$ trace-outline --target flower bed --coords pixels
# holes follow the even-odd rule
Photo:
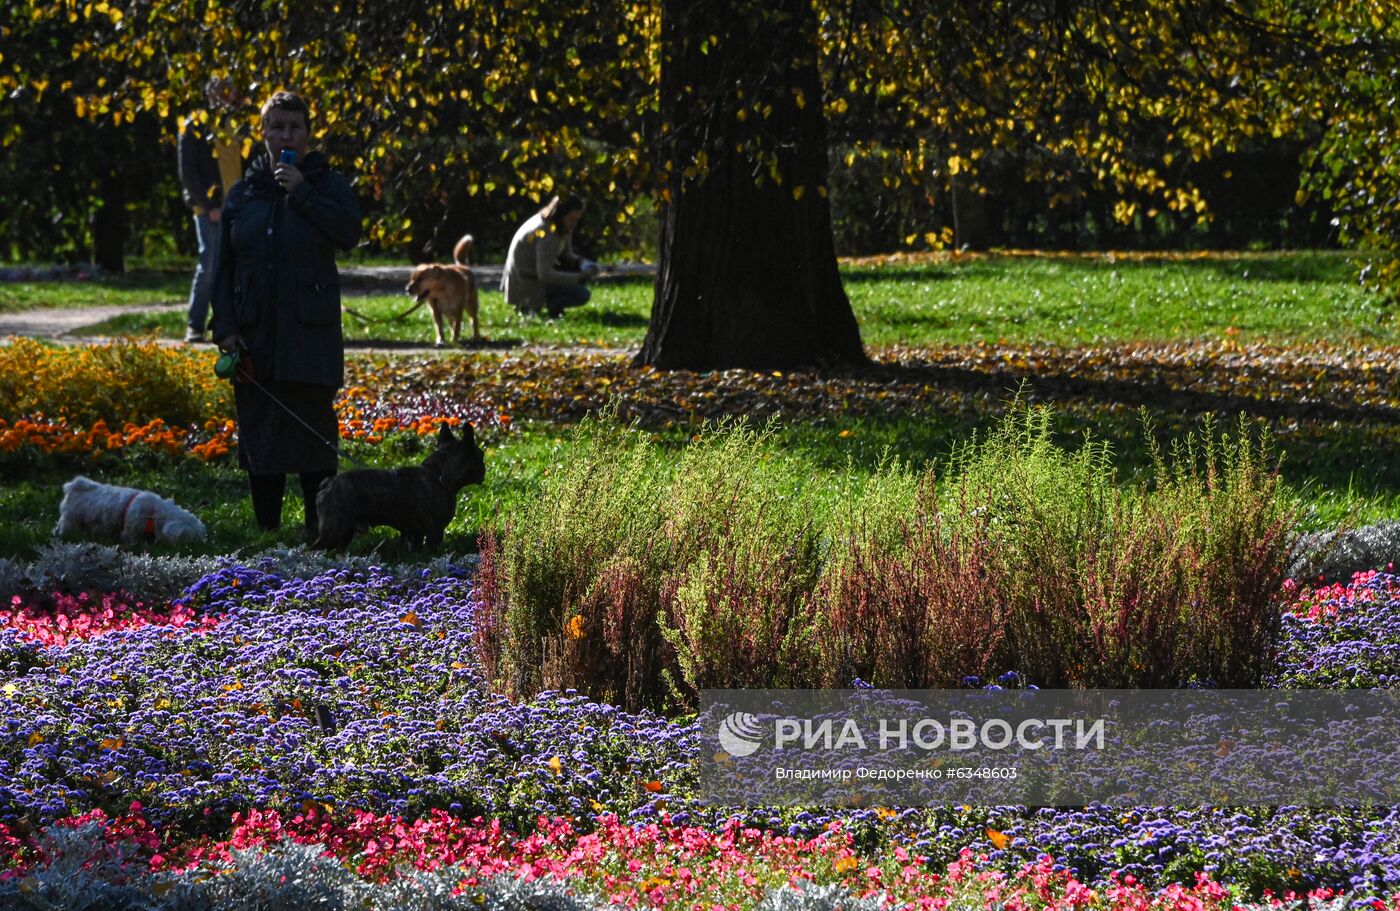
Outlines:
[[[839,811],[754,808],[740,815],[697,803],[692,766],[698,735],[692,727],[554,692],[516,706],[490,691],[480,673],[473,640],[476,605],[471,585],[457,576],[405,578],[378,571],[331,570],[302,581],[247,567],[222,570],[200,579],[166,615],[129,605],[134,628],[44,645],[17,631],[0,637],[5,725],[0,734],[0,852],[16,871],[39,860],[43,826],[101,809],[112,833],[136,844],[147,869],[223,862],[229,851],[288,842],[319,843],[370,880],[407,860],[426,869],[463,864],[486,875],[564,876],[594,897],[665,906],[751,905],[766,890],[803,879],[906,899],[947,897],[935,875],[971,849],[1003,899],[1047,876],[1094,907],[1115,907],[1114,894],[1147,908],[1171,893],[1190,903],[1210,896],[1169,888],[1202,872],[1244,895],[1342,888],[1355,900],[1385,898],[1400,888],[1400,812],[1242,809],[1032,810],[1017,807]],[[1349,585],[1301,592],[1286,621],[1279,680],[1292,685],[1337,685],[1330,649],[1368,641],[1380,647],[1347,658],[1369,680],[1389,686],[1400,605],[1400,576],[1368,572]],[[64,602],[98,616],[122,601],[92,597]]]
[[[253,812],[236,820],[228,838],[192,846],[165,846],[137,807],[113,820],[98,811],[61,824],[87,835],[86,891],[91,894],[104,877],[144,888],[149,896],[179,894],[187,901],[215,881],[227,892],[232,871],[300,845],[353,871],[357,878],[302,883],[302,899],[339,897],[345,906],[395,907],[393,899],[375,895],[374,884],[395,884],[426,872],[470,905],[490,905],[505,882],[554,896],[522,905],[555,908],[623,907],[729,909],[793,907],[866,911],[892,907],[939,911],[951,907],[1043,911],[1093,908],[1102,911],[1230,911],[1238,907],[1236,893],[1204,874],[1154,891],[1130,876],[1112,876],[1095,889],[1057,866],[1048,856],[1009,872],[986,868],[987,858],[966,848],[946,867],[930,865],[930,858],[897,847],[875,860],[862,857],[839,822],[809,840],[777,836],[731,822],[714,830],[663,823],[629,827],[614,816],[602,816],[593,830],[582,834],[563,819],[541,819],[530,836],[517,836],[494,822],[464,821],[439,812],[417,821],[360,813],[339,822],[312,808],[287,820],[275,812]],[[30,893],[48,886],[80,891],[84,883],[50,882],[58,845],[72,850],[77,839],[48,838],[45,846],[0,834],[0,852],[22,859]],[[1265,897],[1266,907],[1332,901],[1332,889]],[[275,882],[252,883],[264,898]],[[314,880],[315,867],[294,873]],[[1400,906],[1374,901],[1376,911]]]
[[[198,616],[184,604],[150,607],[120,592],[93,597],[83,592],[76,595],[57,593],[46,596],[12,596],[9,608],[0,611],[0,627],[12,629],[44,646],[62,646],[114,632],[155,627],[181,628],[188,626],[203,631],[217,625],[218,616]]]
[[[340,420],[342,437],[378,443],[391,433],[411,433],[421,436],[436,434],[442,422],[455,428],[466,420],[479,430],[488,426],[509,426],[511,417],[475,402],[465,403],[459,394],[453,395],[443,391],[430,392],[425,390],[401,389],[396,396],[387,396],[381,376],[360,376],[360,383],[348,385],[338,396],[335,407]],[[357,374],[359,367],[347,366],[348,371]]]
[[[151,453],[163,457],[188,456],[210,462],[228,457],[237,443],[230,384],[214,376],[209,358],[149,341],[119,340],[102,345],[73,348],[46,346],[30,339],[16,339],[0,349],[0,455],[93,457],[109,454]],[[377,444],[391,433],[434,434],[442,421],[456,426],[464,419],[478,425],[498,422],[495,414],[436,393],[407,394],[393,404],[383,403],[373,389],[362,386],[346,388],[336,402],[342,437]]]
[[[0,735],[0,819],[24,817],[46,822],[95,807],[113,810],[139,799],[157,823],[200,824],[209,809],[222,814],[257,807],[287,810],[309,800],[415,815],[436,808],[522,820],[544,813],[592,813],[595,804],[626,811],[651,800],[645,782],[674,778],[683,764],[690,731],[561,694],[543,696],[527,705],[512,705],[486,688],[474,658],[471,588],[459,579],[405,582],[384,574],[334,571],[301,582],[254,570],[216,572],[191,588],[183,606],[223,620],[203,635],[171,638],[165,628],[149,628],[46,650],[36,666],[0,695],[7,723]]]
[[[17,339],[0,348],[0,416],[56,420],[82,427],[105,421],[113,425],[144,424],[158,418],[171,427],[197,425],[232,414],[232,395],[228,384],[213,376],[211,359],[149,341],[122,340],[99,346],[50,347],[29,339]]]
[[[18,420],[11,424],[0,417],[0,453],[14,453],[27,450],[42,455],[62,454],[84,456],[111,453],[147,452],[162,456],[189,455],[209,462],[228,455],[236,444],[233,421],[212,419],[204,424],[204,434],[197,434],[183,428],[166,426],[162,419],[153,419],[140,426],[126,422],[119,431],[111,429],[105,420],[99,420],[85,430],[62,420]]]

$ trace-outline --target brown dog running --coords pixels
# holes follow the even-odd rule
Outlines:
[[[430,306],[435,329],[435,345],[443,346],[444,321],[450,321],[452,328],[452,342],[459,343],[462,319],[464,311],[472,321],[472,340],[480,340],[478,288],[475,278],[467,264],[467,257],[474,238],[470,235],[464,235],[454,249],[454,264],[424,264],[415,268],[405,289],[421,303],[426,301]]]

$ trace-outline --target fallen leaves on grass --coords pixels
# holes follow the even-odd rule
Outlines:
[[[424,417],[454,415],[477,423],[527,418],[569,423],[613,405],[621,418],[654,427],[697,422],[727,416],[816,420],[937,411],[968,413],[996,409],[1017,391],[1027,400],[1082,401],[1192,413],[1241,411],[1266,417],[1400,423],[1400,353],[1393,349],[1243,345],[1228,343],[1135,344],[1071,348],[989,345],[888,349],[878,353],[871,368],[835,374],[730,370],[701,373],[632,368],[626,355],[603,353],[523,354],[500,357],[354,358],[347,367],[350,385],[347,396],[364,420],[407,425]]]
[[[1136,343],[1108,346],[1064,348],[1028,345],[987,345],[889,350],[887,360],[913,370],[950,371],[965,381],[1026,382],[1043,388],[1051,397],[1092,397],[1158,407],[1180,405],[1191,411],[1237,410],[1260,414],[1287,414],[1298,417],[1333,417],[1400,423],[1400,351],[1393,348],[1372,349],[1323,345],[1285,347],[1227,341],[1211,343]]]

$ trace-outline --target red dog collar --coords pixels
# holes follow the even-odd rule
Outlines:
[[[140,495],[141,491],[135,491],[127,500],[123,508],[118,530],[118,537],[120,537],[125,527],[129,510],[135,499]],[[154,539],[156,531],[156,526],[154,513],[147,516],[144,530],[144,534],[148,537]]]

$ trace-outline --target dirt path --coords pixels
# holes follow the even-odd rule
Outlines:
[[[182,303],[145,306],[110,306],[83,308],[49,308],[0,314],[0,346],[10,337],[29,337],[66,345],[101,344],[110,340],[111,336],[79,334],[79,330],[123,314],[183,312],[186,306]],[[541,344],[529,343],[501,346],[488,343],[482,345],[438,348],[430,344],[389,341],[360,342],[355,340],[346,340],[347,354],[430,354],[465,353],[475,351],[494,351],[507,354],[541,353],[568,357],[583,354],[607,354],[621,356],[636,353],[628,349]],[[164,338],[155,340],[163,345],[185,346],[181,340]],[[211,342],[192,347],[214,350]]]
[[[100,306],[80,308],[45,308],[0,314],[0,345],[10,336],[29,337],[70,344],[99,343],[106,340],[107,336],[79,335],[78,330],[127,314],[184,312],[185,303]],[[347,297],[365,293],[401,292],[411,267],[385,266],[381,267],[345,267],[340,270],[341,280]],[[411,343],[376,343],[372,345],[360,345],[350,340],[347,344],[347,351],[398,353],[427,353],[449,350]],[[519,351],[524,350],[555,352],[565,354],[579,351],[629,353],[621,350],[527,344],[499,350]],[[608,268],[607,275],[620,277],[654,275],[655,267],[649,264],[619,263]],[[473,265],[479,282],[489,287],[499,283],[502,267],[498,264]],[[179,345],[184,343],[175,340],[159,340],[165,344]]]
[[[28,336],[63,341],[74,341],[79,340],[72,334],[77,330],[124,314],[179,312],[185,310],[185,303],[142,306],[108,306],[77,308],[47,308],[0,314],[0,337],[11,336]]]

